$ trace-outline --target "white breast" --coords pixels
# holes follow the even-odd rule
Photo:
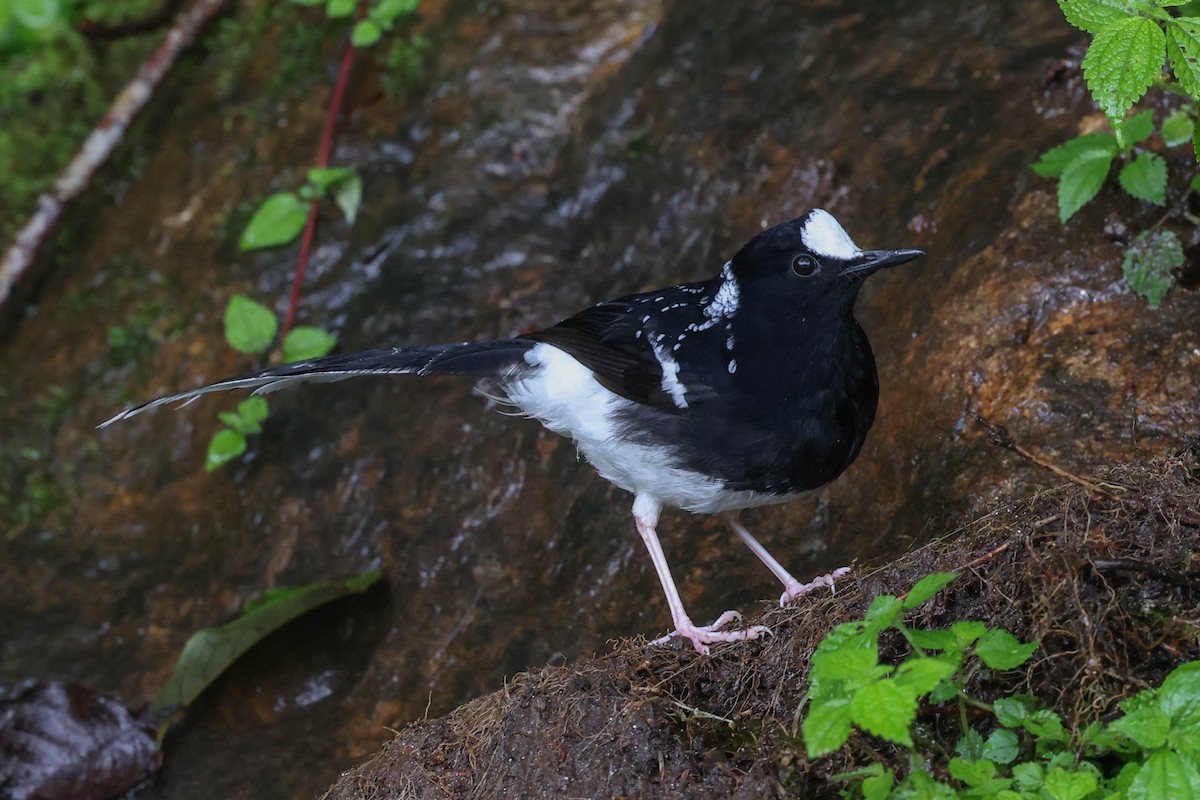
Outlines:
[[[667,448],[632,443],[620,437],[617,419],[621,410],[633,407],[633,402],[612,392],[601,385],[590,370],[564,351],[545,343],[539,343],[526,353],[525,359],[530,368],[517,370],[503,387],[511,401],[550,430],[573,439],[581,452],[602,477],[637,495],[648,495],[665,505],[700,513],[715,513],[726,510],[782,502],[789,497],[746,491],[728,491],[718,479],[676,466],[677,460]]]

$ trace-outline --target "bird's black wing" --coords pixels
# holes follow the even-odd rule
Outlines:
[[[681,346],[690,336],[693,345],[708,337],[704,307],[711,300],[706,283],[690,283],[603,302],[552,326],[520,337],[550,344],[566,352],[593,371],[598,382],[619,396],[665,411],[676,412],[711,394],[711,382],[706,375],[707,359],[696,357],[704,348]],[[664,369],[672,373],[664,382]]]

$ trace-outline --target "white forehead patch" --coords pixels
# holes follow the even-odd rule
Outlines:
[[[806,248],[816,255],[849,260],[861,251],[832,215],[821,209],[814,209],[810,214],[801,231],[801,239]]]

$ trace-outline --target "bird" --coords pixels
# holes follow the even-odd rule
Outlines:
[[[785,586],[779,602],[784,605],[849,573],[845,566],[806,584],[792,576],[737,520],[742,509],[785,502],[829,483],[842,474],[858,455],[876,415],[879,391],[877,369],[869,341],[852,310],[866,277],[925,255],[917,249],[863,250],[827,210],[813,209],[797,218],[757,233],[711,278],[603,301],[552,326],[502,340],[394,347],[302,360],[154,399],[118,413],[100,428],[163,405],[225,390],[252,389],[258,395],[300,383],[385,375],[455,375],[474,379],[552,432],[568,437],[600,476],[633,495],[632,515],[665,595],[674,630],[651,644],[683,638],[704,655],[712,644],[755,639],[772,631],[762,625],[735,627],[743,619],[737,611],[725,611],[710,625],[697,625],[686,612],[657,532],[660,513],[667,507],[719,517]]]

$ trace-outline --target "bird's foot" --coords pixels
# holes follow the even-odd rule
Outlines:
[[[731,610],[723,613],[712,624],[705,626],[696,626],[686,617],[678,620],[676,630],[669,634],[651,642],[652,645],[665,644],[674,637],[682,637],[690,640],[695,651],[703,655],[708,655],[710,651],[708,645],[721,642],[753,640],[765,634],[769,635],[773,633],[767,626],[757,625],[737,630],[725,631],[720,630],[725,626],[742,620],[742,615],[736,611]]]
[[[822,587],[828,587],[831,593],[835,593],[835,580],[843,578],[851,572],[851,567],[841,567],[827,574],[818,577],[808,584],[804,584],[794,579],[789,583],[780,598],[780,605],[785,606],[791,601]]]

